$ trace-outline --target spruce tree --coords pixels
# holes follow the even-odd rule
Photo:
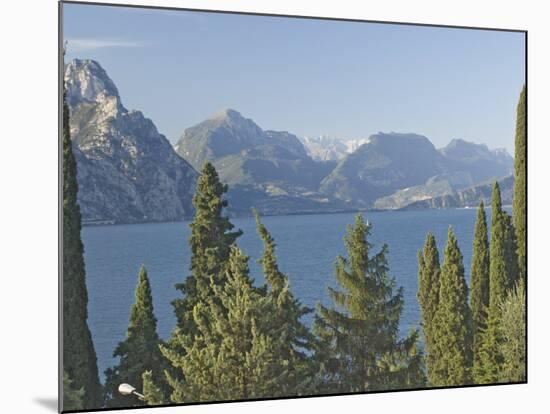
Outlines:
[[[63,102],[63,228],[63,262],[62,266],[63,278],[63,307],[62,311],[63,323],[63,369],[72,380],[74,389],[84,389],[82,401],[84,409],[102,408],[102,390],[99,380],[96,355],[87,321],[88,317],[88,297],[83,253],[84,247],[81,238],[81,216],[80,209],[77,199],[78,192],[77,173],[77,167],[72,148],[69,120],[69,109],[66,99],[66,92],[64,87]],[[71,404],[68,398],[64,403]]]
[[[143,386],[142,377],[143,371],[152,371],[152,379],[158,384],[163,384],[165,363],[160,352],[159,346],[161,342],[156,330],[157,321],[154,315],[153,302],[151,288],[146,269],[143,265],[139,270],[138,282],[135,293],[135,301],[131,309],[129,325],[127,331],[126,339],[118,344],[113,356],[119,358],[119,363],[114,367],[106,370],[105,394],[108,407],[124,407],[145,405],[145,403],[134,396],[123,396],[118,391],[118,386],[122,383],[129,383],[141,390]]]
[[[266,228],[261,222],[258,213],[254,211],[258,233],[263,242],[264,248],[262,256],[259,262],[262,266],[265,279],[268,285],[267,296],[274,311],[269,318],[271,336],[277,338],[276,345],[277,358],[281,364],[289,367],[283,369],[286,378],[281,382],[282,386],[278,388],[272,396],[286,396],[306,393],[312,390],[315,368],[312,360],[306,353],[312,351],[314,344],[314,339],[308,328],[300,321],[303,316],[312,312],[313,310],[302,305],[299,300],[295,298],[290,289],[288,278],[279,269],[275,252],[276,243]]]
[[[432,233],[428,233],[423,250],[418,253],[419,271],[418,293],[417,295],[421,311],[422,327],[424,334],[424,346],[426,353],[425,357],[428,380],[431,382],[431,373],[438,358],[434,344],[434,326],[433,321],[437,308],[439,300],[440,278],[440,267],[439,254],[436,243],[435,237]]]
[[[526,173],[527,175],[527,163],[526,159],[527,155],[526,130],[526,88],[524,86],[521,92],[517,109],[514,164],[515,170],[514,195],[513,204],[513,219],[517,243],[517,251],[519,271],[519,277],[524,279],[526,275],[526,241],[527,214],[526,210],[527,202],[526,196],[527,186]]]
[[[440,282],[439,302],[433,322],[434,328],[434,346],[438,357],[430,374],[430,382],[436,386],[452,386],[469,384],[471,380],[472,355],[471,350],[471,316],[468,304],[468,290],[464,274],[463,259],[455,236],[451,228],[449,228],[447,242],[444,253],[444,260],[441,267]]]
[[[179,352],[173,347],[161,347],[163,353],[180,375],[166,374],[172,390],[170,398],[174,403],[259,398],[275,396],[288,374],[281,371],[281,363],[278,359],[276,341],[270,334],[269,320],[274,310],[266,296],[258,289],[254,287],[249,276],[248,259],[237,247],[232,247],[228,264],[224,269],[225,284],[218,285],[213,278],[210,285],[214,295],[210,300],[198,303],[193,310],[193,317],[197,330],[191,340],[181,340],[185,352]]]
[[[473,253],[471,266],[470,293],[470,305],[472,314],[473,334],[473,357],[474,371],[480,362],[479,358],[479,354],[482,338],[482,334],[486,327],[486,321],[487,311],[489,304],[489,262],[490,258],[489,249],[488,233],[485,210],[483,201],[481,201],[478,209],[474,232],[473,247]]]
[[[416,332],[402,342],[398,337],[399,321],[403,306],[403,292],[401,287],[395,291],[395,280],[389,277],[387,259],[388,248],[385,244],[380,252],[371,257],[370,254],[372,246],[368,239],[371,227],[358,214],[354,226],[348,226],[344,240],[349,258],[338,256],[335,266],[336,279],[342,290],[329,288],[329,294],[336,306],[331,309],[319,304],[314,328],[324,346],[322,350],[325,361],[323,375],[327,392],[358,392],[413,387],[425,384],[423,374],[418,371],[420,355],[416,346]],[[400,383],[405,377],[408,382]]]
[[[175,334],[181,330],[185,332],[195,329],[192,315],[194,306],[202,301],[208,300],[212,296],[211,279],[215,285],[223,285],[224,267],[229,257],[230,247],[243,232],[239,231],[231,231],[234,226],[227,217],[223,215],[223,210],[227,205],[227,201],[222,197],[228,190],[227,185],[220,182],[219,177],[213,165],[206,162],[197,183],[193,201],[195,210],[194,221],[190,224],[191,232],[189,243],[191,250],[191,275],[182,283],[175,287],[183,293],[183,298],[174,300],[173,304],[178,324]]]

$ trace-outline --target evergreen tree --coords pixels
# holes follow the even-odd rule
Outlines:
[[[489,288],[489,303],[487,314],[486,329],[482,331],[476,357],[476,364],[474,368],[474,379],[476,383],[494,383],[499,381],[503,367],[504,361],[501,348],[502,340],[501,311],[500,309],[501,303],[505,300],[512,278],[510,274],[511,269],[511,246],[510,237],[511,233],[509,215],[502,209],[499,182],[495,182],[492,195],[492,215],[490,249]]]
[[[510,290],[515,286],[520,277],[520,272],[518,264],[518,258],[517,254],[518,250],[517,240],[512,218],[512,217],[504,211],[503,217],[505,233],[505,247],[506,269],[508,277],[507,280],[507,289]]]
[[[489,305],[489,262],[490,258],[489,249],[488,233],[485,210],[483,201],[481,201],[478,210],[474,233],[473,248],[473,253],[471,266],[470,293],[470,305],[472,314],[473,332],[473,357],[474,371],[480,362],[479,355],[482,333],[486,327],[486,323],[487,309]]]
[[[435,238],[432,233],[428,233],[425,243],[423,251],[418,253],[419,271],[418,293],[417,295],[421,311],[422,322],[422,326],[424,334],[424,345],[426,353],[425,359],[428,377],[428,381],[432,382],[431,375],[438,357],[434,344],[433,320],[436,312],[439,300],[440,278],[440,268],[439,253],[437,247]]]
[[[325,364],[324,378],[327,392],[359,392],[424,385],[424,378],[422,372],[418,372],[420,354],[416,348],[416,333],[403,341],[398,340],[398,331],[399,321],[403,306],[403,292],[401,287],[394,293],[395,281],[387,275],[388,267],[386,256],[389,248],[385,245],[379,253],[370,258],[371,243],[368,242],[371,226],[365,223],[360,213],[356,218],[354,226],[348,226],[347,234],[344,240],[348,253],[348,259],[341,256],[336,259],[335,270],[336,279],[342,290],[329,288],[329,293],[335,304],[335,308],[327,308],[319,304],[314,328],[323,344]],[[409,378],[408,384],[399,384],[399,379]]]
[[[525,278],[526,274],[526,242],[527,214],[526,210],[527,202],[526,196],[527,186],[526,173],[527,175],[527,163],[526,159],[527,155],[526,130],[526,88],[524,86],[521,92],[517,109],[515,144],[515,156],[514,160],[515,168],[514,196],[513,203],[513,218],[517,243],[517,252],[520,278]]]
[[[176,403],[220,400],[263,398],[276,395],[281,386],[281,382],[288,378],[288,373],[281,370],[281,363],[278,359],[276,341],[270,334],[268,321],[274,310],[266,296],[252,285],[247,264],[248,259],[237,247],[233,247],[225,271],[225,282],[223,286],[215,283],[215,278],[211,282],[211,288],[215,296],[209,300],[196,304],[193,310],[193,316],[197,331],[192,340],[183,340],[179,343],[184,347],[184,352],[178,352],[175,348],[161,347],[163,353],[173,366],[185,375],[176,376],[167,372],[168,382],[172,388],[171,401]]]
[[[300,321],[303,316],[312,312],[312,309],[305,307],[294,296],[290,290],[288,278],[279,269],[275,252],[276,243],[266,228],[261,222],[258,213],[254,211],[257,225],[257,229],[264,246],[263,254],[259,262],[263,268],[263,273],[268,285],[267,297],[275,312],[270,315],[269,319],[271,336],[277,338],[276,345],[277,358],[282,365],[288,365],[285,369],[286,378],[272,396],[285,396],[301,394],[311,391],[315,367],[305,351],[311,351],[314,346],[314,339],[307,327]]]
[[[507,297],[501,304],[500,309],[502,317],[502,341],[501,348],[503,359],[503,367],[501,371],[499,380],[503,382],[520,382],[526,380],[526,308],[525,285],[519,282],[516,287],[510,291]]]
[[[500,317],[493,312],[490,307],[487,317],[487,328],[482,332],[481,339],[477,352],[476,361],[473,371],[473,379],[476,384],[490,384],[498,382],[501,375],[504,361],[501,348],[502,340],[502,330]]]
[[[463,259],[455,236],[451,228],[449,228],[443,263],[441,267],[439,302],[433,322],[434,328],[434,346],[438,357],[430,374],[430,382],[437,386],[449,386],[469,384],[471,379],[472,354],[471,349],[471,316],[468,304],[468,290],[464,274]]]
[[[128,383],[142,390],[142,373],[147,370],[152,372],[152,378],[159,384],[163,384],[163,370],[165,363],[161,355],[159,347],[161,342],[156,330],[157,321],[154,315],[152,293],[146,269],[143,265],[139,272],[138,282],[135,294],[135,302],[131,308],[130,319],[125,340],[119,343],[112,356],[119,358],[119,364],[106,370],[105,394],[108,407],[119,407],[140,406],[146,404],[133,396],[123,396],[118,391],[118,386],[122,383]]]
[[[223,209],[228,205],[222,194],[227,193],[228,187],[220,182],[219,177],[213,165],[207,161],[198,180],[193,201],[195,212],[194,221],[190,224],[191,232],[189,242],[191,249],[191,274],[184,283],[176,286],[182,293],[184,297],[173,302],[178,323],[175,334],[181,330],[185,332],[192,331],[196,328],[193,323],[193,309],[196,304],[209,299],[212,295],[212,281],[217,285],[223,285],[224,267],[229,257],[230,247],[242,233],[240,230],[232,232],[233,226],[227,217],[223,216]]]
[[[70,379],[68,374],[64,370],[63,375],[63,411],[84,410],[83,401],[84,393],[84,389],[75,390],[72,385],[72,380]]]
[[[149,370],[143,373],[142,376],[143,389],[144,401],[148,406],[156,405],[160,405],[167,404],[166,398],[163,390],[155,384],[153,377],[153,372]]]
[[[78,190],[76,161],[73,154],[69,122],[69,108],[66,101],[66,92],[64,89],[63,100],[63,253],[63,329],[63,368],[73,382],[73,388],[85,390],[82,400],[84,409],[95,408],[102,408],[102,390],[99,380],[96,355],[87,321],[88,315],[87,307],[88,297],[83,253],[84,249],[81,237],[81,215],[77,198]]]
[[[489,305],[496,312],[500,302],[506,297],[506,293],[508,289],[512,284],[515,278],[513,274],[514,268],[515,255],[511,250],[512,243],[510,239],[513,233],[510,226],[510,219],[506,212],[502,209],[500,189],[498,182],[495,182],[492,195],[492,218],[490,248],[490,286]]]

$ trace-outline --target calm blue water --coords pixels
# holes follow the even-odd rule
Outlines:
[[[146,265],[151,282],[159,333],[162,338],[168,338],[175,322],[171,302],[179,293],[173,285],[183,281],[188,274],[190,255],[187,242],[190,232],[187,222],[86,227],[82,230],[89,297],[89,323],[97,354],[100,374],[114,363],[112,353],[119,341],[124,340],[140,264]],[[402,333],[419,324],[419,308],[416,300],[417,284],[417,251],[422,248],[426,233],[430,231],[435,234],[439,250],[443,252],[448,226],[453,225],[463,255],[466,272],[469,272],[474,224],[476,216],[476,209],[455,209],[402,212],[365,212],[365,216],[374,226],[371,238],[377,252],[384,241],[389,245],[390,274],[404,290],[405,307],[401,320]],[[328,305],[327,286],[334,286],[333,265],[336,255],[345,253],[342,239],[347,225],[354,222],[354,213],[343,214],[286,216],[266,217],[262,220],[277,242],[277,252],[280,268],[288,275],[293,293],[305,304],[313,308],[318,301]],[[257,235],[253,218],[232,219],[236,227],[245,231],[237,243],[250,258],[251,272],[257,283],[264,283],[257,261],[263,247]],[[306,322],[311,323],[311,316]]]

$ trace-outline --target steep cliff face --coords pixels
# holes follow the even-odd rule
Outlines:
[[[140,111],[129,111],[123,106],[116,86],[97,62],[90,60],[74,60],[66,66],[65,75],[68,102],[71,110],[71,131],[78,169],[79,197],[84,222],[107,221],[122,223],[178,220],[192,213],[191,200],[195,185],[197,173],[190,164],[176,153],[164,135],[160,134],[151,120],[145,118]]]

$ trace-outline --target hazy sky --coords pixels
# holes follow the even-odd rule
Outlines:
[[[328,135],[345,138],[361,138],[380,131],[413,132],[425,135],[439,148],[455,137],[486,144],[490,147],[506,147],[512,154],[515,123],[515,109],[524,78],[524,34],[520,33],[299,19],[66,4],[64,8],[64,38],[69,41],[67,58],[93,58],[101,64],[118,87],[124,105],[129,109],[138,109],[154,121],[160,131],[174,143],[184,130],[224,108],[236,109],[265,129],[286,130],[301,136]]]

